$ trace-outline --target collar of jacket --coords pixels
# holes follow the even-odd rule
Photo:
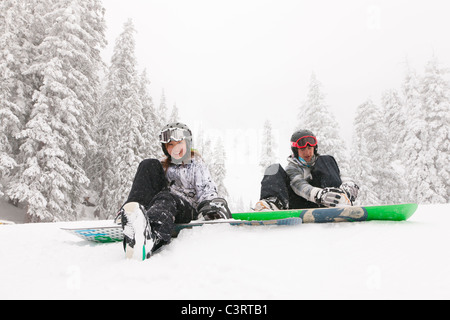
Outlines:
[[[307,162],[302,158],[301,157],[302,161],[297,158],[294,155],[290,155],[287,159],[288,162],[292,163],[305,168],[310,168],[313,166],[314,166],[316,159],[317,161],[317,156],[315,155],[314,154],[312,160],[313,161]]]

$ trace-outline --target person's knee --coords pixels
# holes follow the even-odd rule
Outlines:
[[[273,175],[277,174],[281,169],[282,171],[282,166],[280,164],[276,163],[277,164],[273,164],[266,168],[265,172],[264,173],[265,176]]]
[[[155,196],[153,200],[153,202],[163,202],[167,204],[171,203],[176,204],[177,202],[176,196],[169,191],[168,190],[165,190],[161,191],[157,194]]]
[[[146,159],[142,161],[141,162],[139,166],[143,168],[157,168],[162,167],[161,162],[159,160],[155,159]]]
[[[328,166],[336,166],[337,168],[337,163],[334,157],[329,155],[322,155],[318,157],[315,162],[315,166],[319,166],[323,165]]]

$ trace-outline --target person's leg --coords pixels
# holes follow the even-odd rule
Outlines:
[[[155,159],[145,159],[139,165],[127,201],[124,203],[137,202],[148,209],[153,198],[160,192],[167,187],[167,182],[163,168],[159,160]]]
[[[144,259],[149,257],[153,253],[164,245],[170,243],[173,233],[175,223],[189,223],[193,218],[197,216],[197,212],[188,202],[166,190],[163,190],[153,197],[149,205],[149,209],[147,210],[137,202],[127,202],[123,207],[122,224],[124,232],[124,249],[128,258],[134,258],[141,259],[144,253]]]
[[[281,209],[294,209],[313,208],[317,208],[318,205],[305,199],[294,192],[291,187],[289,177],[280,164],[274,164],[266,169],[264,177],[261,183],[261,192],[260,199],[269,199],[274,198],[278,199],[277,203],[281,203],[281,207],[277,206]]]
[[[332,156],[325,155],[323,156],[319,156],[314,165],[311,171],[312,178],[311,185],[315,186],[320,188],[333,187],[339,188],[342,183],[340,176],[340,171],[338,166],[335,160]]]
[[[118,216],[121,222],[124,236],[123,245],[127,258],[145,259],[144,255],[150,254],[154,244],[152,238],[151,230],[146,212],[155,196],[163,190],[167,188],[167,182],[163,168],[159,160],[153,159],[145,159],[139,165],[128,198],[119,212]]]
[[[261,182],[260,200],[272,199],[271,201],[275,203],[275,205],[281,209],[288,208],[289,204],[289,178],[284,170],[280,164],[273,164],[265,170],[264,176]]]
[[[186,201],[174,194],[168,191],[162,191],[155,196],[151,202],[146,214],[151,228],[152,238],[155,244],[152,250],[153,251],[157,250],[161,246],[170,242],[175,223],[189,223],[197,214],[195,209]]]
[[[313,202],[311,202],[302,197],[298,195],[289,187],[289,208],[292,209],[300,209],[313,208],[317,208],[320,206]]]

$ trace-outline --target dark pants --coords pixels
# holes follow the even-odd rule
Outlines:
[[[130,193],[126,202],[137,202],[144,206],[146,210],[146,215],[151,226],[153,239],[159,241],[161,240],[166,243],[170,241],[174,227],[174,223],[188,223],[198,215],[196,210],[184,199],[170,192],[164,170],[159,160],[153,159],[146,159],[140,163],[136,173]]]
[[[315,203],[311,202],[296,194],[292,189],[290,185],[290,181],[288,176],[284,169],[278,164],[274,164],[267,169],[265,174],[261,183],[261,190],[260,199],[266,199],[271,197],[275,197],[281,202],[285,209],[289,208],[292,209],[315,208],[320,207]],[[321,188],[330,187],[340,187],[342,182],[340,176],[340,171],[335,159],[331,156],[323,155],[325,156],[319,156],[311,170],[312,179],[309,182],[312,186]]]

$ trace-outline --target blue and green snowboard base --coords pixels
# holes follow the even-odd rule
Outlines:
[[[337,208],[296,209],[277,211],[236,213],[231,214],[233,219],[225,220],[202,221],[200,222],[195,221],[185,224],[176,224],[173,231],[174,235],[178,234],[183,229],[212,224],[227,224],[235,226],[288,225],[297,225],[303,223],[353,222],[362,221],[382,220],[395,221],[403,221],[409,219],[417,209],[418,204],[399,204],[397,205],[371,206],[358,206]],[[84,228],[61,228],[64,230],[84,239],[89,241],[106,243],[110,242],[123,241],[122,227],[111,222],[111,226]]]
[[[380,220],[397,221],[403,221],[409,219],[417,209],[418,205],[413,203],[407,204],[386,205],[378,206],[361,206],[325,208],[301,209],[296,209],[277,211],[256,212],[238,213],[233,213],[232,216],[234,219],[247,220],[266,220],[287,218],[294,217],[298,217],[302,219],[304,223],[348,222]]]
[[[181,230],[205,225],[226,224],[234,226],[257,226],[280,225],[297,225],[302,223],[301,219],[297,217],[267,220],[237,220],[233,219],[223,220],[201,221],[200,222],[194,221],[184,224],[175,224],[172,234],[175,238]],[[111,226],[106,226],[87,228],[61,228],[64,230],[86,240],[96,242],[105,243],[121,241],[123,240],[122,227],[111,222]]]

